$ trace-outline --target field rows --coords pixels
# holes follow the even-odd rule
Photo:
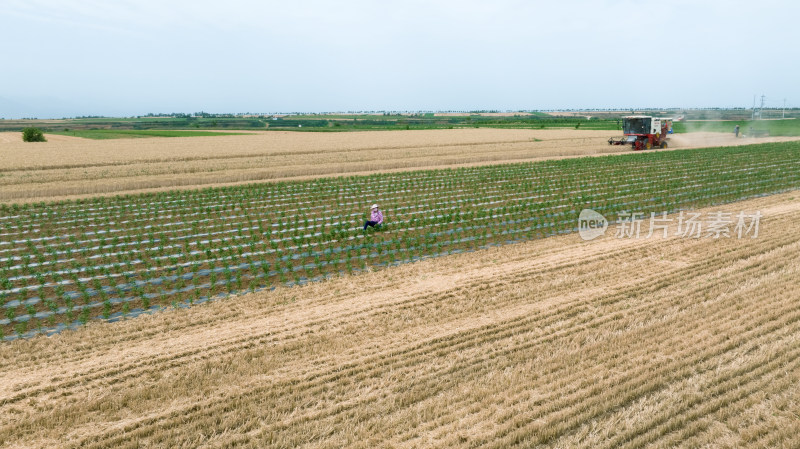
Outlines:
[[[4,155],[4,164],[0,171],[0,201],[38,201],[92,195],[121,193],[151,189],[194,188],[218,184],[369,173],[378,171],[432,168],[468,164],[485,164],[563,156],[625,151],[620,147],[609,147],[606,141],[614,132],[604,131],[516,130],[463,129],[402,132],[307,133],[283,132],[264,132],[235,136],[95,141],[83,139],[55,140],[32,148],[21,143],[0,143],[0,150]]]
[[[251,132],[246,135],[181,138],[98,141],[61,136],[51,136],[52,140],[32,148],[21,142],[0,142],[4,163],[0,170],[0,201],[29,202],[82,198],[94,195],[107,195],[171,189],[193,189],[209,186],[270,180],[307,179],[317,177],[474,165],[482,165],[630,151],[626,146],[608,146],[608,137],[619,137],[619,131],[574,130],[456,129],[440,130],[335,133]],[[673,136],[670,148],[690,148],[737,145],[793,138],[737,139],[727,133],[691,133]]]
[[[97,447],[175,446],[306,447],[525,447],[538,446],[622,447],[663,446],[794,447],[800,434],[797,397],[800,374],[800,295],[797,291],[800,207],[793,192],[705,210],[761,210],[765,217],[757,239],[616,239],[610,236],[589,243],[569,235],[410,264],[383,271],[220,301],[177,313],[165,313],[109,325],[91,325],[55,339],[20,340],[0,346],[0,356],[16,363],[1,367],[0,402],[3,406],[0,443],[24,446]]]
[[[577,225],[577,213],[584,208],[593,208],[613,220],[626,211],[659,213],[728,202],[800,187],[800,144],[790,143],[746,147],[566,160],[257,185],[47,204],[3,206],[0,220],[0,331],[5,339],[75,326],[94,318],[115,319],[170,305],[186,305],[235,292],[257,291],[443,255],[572,232]],[[360,230],[369,203],[380,202],[387,217],[387,225],[377,232]]]

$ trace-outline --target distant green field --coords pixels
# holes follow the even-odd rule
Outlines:
[[[290,115],[274,118],[268,121],[268,129],[273,130],[285,129],[294,131],[329,132],[376,130],[412,130],[435,129],[479,128],[544,129],[564,129],[621,130],[621,120],[577,117],[561,117],[538,113],[521,113],[513,115],[483,115],[479,114],[448,116],[437,116],[431,113],[408,115],[330,115],[320,114]]]
[[[107,117],[89,117],[62,119],[32,119],[8,120],[0,118],[0,131],[18,132],[27,127],[38,127],[46,133],[71,135],[96,139],[147,137],[205,136],[208,131],[217,130],[235,133],[241,130],[276,130],[310,132],[329,132],[383,130],[407,130],[481,128],[612,130],[621,131],[621,117],[628,115],[647,115],[659,117],[685,117],[688,122],[675,122],[675,133],[700,131],[731,132],[738,122],[744,135],[749,133],[751,125],[756,134],[779,136],[800,136],[800,108],[790,108],[785,111],[772,109],[763,111],[763,118],[787,117],[794,120],[760,120],[749,123],[752,110],[736,109],[670,110],[587,111],[585,116],[566,113],[562,115],[539,112],[522,112],[510,114],[493,114],[488,111],[474,111],[457,115],[438,114],[430,112],[411,113],[373,112],[366,114],[342,113],[335,114],[313,113],[279,115],[191,115],[180,113],[171,116]]]
[[[395,114],[391,113],[383,114],[296,114],[281,116],[280,119],[295,120],[354,120],[358,121],[371,120],[398,121],[396,120],[418,120],[429,121],[454,120],[459,121],[468,120],[471,118],[486,118],[488,119],[497,118],[496,116],[486,115],[477,112],[466,115],[457,115],[450,116],[427,112],[428,113],[406,114]],[[525,118],[552,118],[550,114],[539,112],[518,112],[515,116]]]
[[[696,121],[678,122],[674,123],[673,127],[676,133],[693,132],[714,132],[733,133],[736,125],[740,125],[740,134],[747,135],[753,133],[761,135],[778,136],[800,136],[800,120],[794,119],[788,119],[786,120],[758,120],[752,121],[748,120],[736,121]]]
[[[121,139],[138,138],[161,137],[187,137],[210,136],[240,135],[245,133],[227,132],[197,131],[195,130],[130,130],[108,129],[82,129],[84,130],[64,131],[48,132],[48,134],[53,134],[70,136],[100,140],[107,139]]]
[[[230,131],[256,129],[266,129],[267,118],[260,117],[155,117],[113,118],[99,117],[97,118],[82,118],[55,120],[6,120],[0,119],[0,131],[20,131],[26,127],[38,127],[46,133],[61,133],[65,131],[98,130],[121,131],[158,130],[194,130],[198,131],[221,130]]]
[[[297,114],[293,115],[289,115],[283,116],[280,118],[306,120],[355,120],[395,120],[399,118],[407,118],[407,115],[393,115],[371,114]]]

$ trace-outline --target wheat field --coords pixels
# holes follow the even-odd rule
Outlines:
[[[0,344],[0,445],[7,447],[563,447],[797,447],[800,443],[800,264],[797,257],[800,246],[798,191],[708,209],[734,212],[760,210],[764,216],[758,238],[685,238],[617,239],[611,235],[586,243],[574,234],[446,257],[267,293],[257,293],[117,323],[97,323],[51,338],[42,337]]]
[[[93,140],[64,136],[49,135],[46,143],[27,144],[7,137],[13,133],[0,133],[0,155],[4,163],[0,167],[0,202],[30,202],[72,199],[83,197],[246,183],[250,182],[305,179],[323,176],[337,176],[429,168],[463,166],[625,152],[631,151],[628,146],[608,146],[607,139],[620,133],[614,131],[565,130],[457,129],[453,130],[385,131],[335,133],[252,132],[245,135],[229,136],[105,140]],[[752,139],[736,139],[711,133],[675,136],[675,149],[753,143]]]
[[[622,147],[610,148],[605,141],[614,133],[596,131],[460,129],[456,130],[390,131],[334,133],[256,132],[235,136],[103,140],[98,141],[60,136],[49,142],[33,145],[20,142],[0,142],[4,163],[0,170],[0,201],[27,201],[54,200],[101,194],[116,194],[158,189],[185,188],[268,180],[301,179],[320,176],[362,174],[385,171],[481,164],[616,151],[621,151]]]

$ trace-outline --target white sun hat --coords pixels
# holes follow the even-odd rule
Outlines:
[[[371,207],[371,209],[377,209],[378,207],[378,205],[377,204],[373,204]]]

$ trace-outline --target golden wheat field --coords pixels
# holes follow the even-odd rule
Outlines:
[[[0,344],[0,445],[7,447],[496,447],[779,447],[800,446],[800,292],[798,288],[800,239],[798,191],[713,208],[706,211],[761,211],[763,217],[758,238],[686,238],[616,239],[612,234],[586,243],[574,234],[435,259],[268,293],[257,293],[117,323],[96,323],[52,338],[40,337]]]
[[[245,135],[225,136],[103,140],[93,140],[49,134],[47,143],[25,144],[18,133],[0,133],[0,202],[28,202],[67,199],[79,197],[275,180],[302,179],[321,176],[346,175],[415,169],[474,165],[587,155],[629,152],[628,146],[608,146],[607,139],[620,133],[615,131],[566,130],[457,129],[453,130],[387,131],[334,133],[254,132]],[[712,133],[698,133],[690,135],[674,136],[676,148],[753,143],[747,139],[738,140]]]
[[[47,143],[32,145],[21,142],[0,142],[4,162],[0,179],[0,201],[55,199],[77,195],[119,193],[149,189],[185,187],[194,188],[209,185],[371,172],[524,160],[545,157],[596,153],[609,150],[606,140],[613,132],[592,132],[470,129],[466,130],[392,131],[331,133],[264,132],[233,136],[102,140],[93,140],[56,136]]]

